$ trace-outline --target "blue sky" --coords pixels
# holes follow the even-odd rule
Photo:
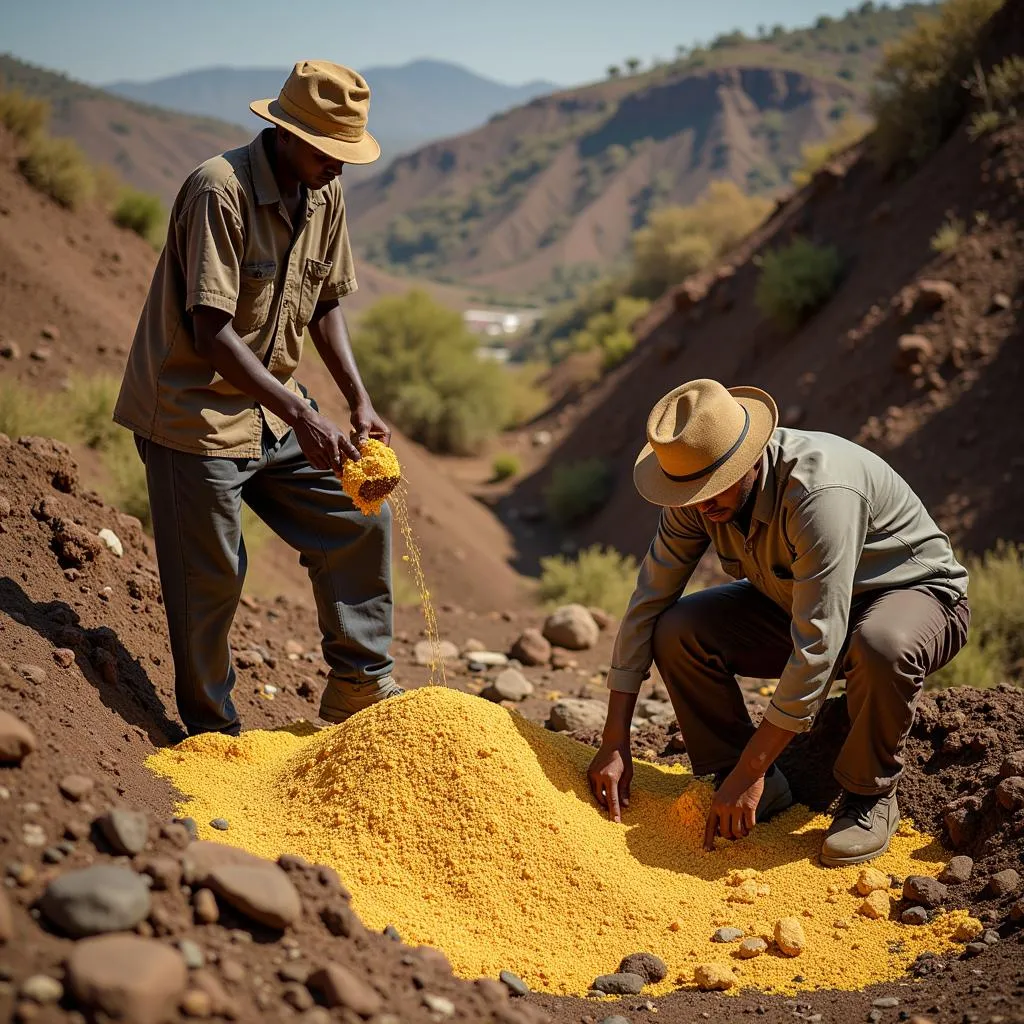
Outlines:
[[[421,56],[452,61],[499,80],[515,84],[539,78],[570,85],[603,77],[606,66],[632,56],[647,60],[672,57],[676,44],[691,44],[738,27],[753,32],[758,24],[803,25],[822,14],[838,15],[853,5],[852,0],[421,0],[299,0],[290,4],[275,0],[0,0],[0,50],[96,85],[122,78],[148,79],[213,65],[290,67],[299,58],[331,59],[357,68],[401,64]]]

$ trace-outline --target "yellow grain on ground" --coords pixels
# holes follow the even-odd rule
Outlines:
[[[612,824],[591,802],[584,775],[592,750],[475,696],[432,686],[381,703],[332,728],[199,736],[149,758],[148,765],[187,795],[179,811],[197,819],[201,836],[272,858],[289,851],[335,867],[353,891],[354,907],[370,928],[394,924],[406,942],[441,947],[462,977],[491,976],[510,968],[537,990],[583,994],[597,975],[614,971],[625,954],[651,951],[667,962],[670,974],[651,994],[692,986],[697,964],[729,963],[741,988],[786,992],[818,987],[851,989],[899,976],[924,949],[940,953],[953,945],[952,933],[969,919],[964,912],[950,913],[924,928],[859,916],[858,868],[824,869],[815,858],[828,820],[798,806],[736,843],[721,841],[714,854],[701,851],[708,785],[683,772],[639,763],[624,824]],[[711,944],[714,929],[727,924],[771,940],[775,921],[799,918],[807,946],[798,957],[783,957],[774,946],[755,959],[740,961],[736,945]],[[905,824],[875,868],[901,876],[937,873],[945,857],[939,844]],[[204,824],[217,817],[228,818],[231,830],[219,833]],[[753,902],[740,904],[730,899],[743,886]]]

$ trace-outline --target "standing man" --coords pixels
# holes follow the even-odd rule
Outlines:
[[[885,852],[900,820],[895,791],[903,766],[903,752],[925,676],[945,665],[965,644],[969,622],[966,571],[914,492],[882,459],[853,443],[831,434],[777,428],[777,407],[769,395],[751,386],[728,389],[706,378],[677,387],[656,404],[647,422],[648,444],[637,458],[633,480],[642,497],[662,507],[659,527],[617,635],[608,685],[611,691],[602,747],[588,769],[592,792],[617,822],[628,799],[632,769],[628,732],[638,692],[654,661],[668,689],[695,775],[714,775],[715,790],[703,840],[709,851],[717,834],[733,840],[792,803],[791,789],[774,762],[796,734],[809,729],[837,673],[845,675],[852,730],[839,750],[834,773],[844,792],[821,849],[821,861],[831,866],[861,863]],[[735,675],[780,679],[771,702],[755,730]],[[733,582],[680,596],[709,543]]]
[[[391,521],[386,504],[378,517],[366,518],[354,508],[335,475],[368,436],[389,443],[391,432],[375,412],[355,364],[340,300],[357,288],[340,177],[345,163],[372,163],[381,151],[366,127],[371,91],[358,73],[330,62],[304,61],[296,64],[276,100],[255,101],[250,109],[273,124],[248,144],[205,162],[186,179],[172,207],[168,234],[134,338],[113,418],[134,432],[146,470],[155,541],[173,656],[178,710],[189,734],[215,730],[236,735],[241,727],[231,696],[235,678],[228,636],[247,568],[240,513],[243,501],[299,554],[312,582],[329,675],[319,714],[333,723],[401,690],[392,679]],[[299,363],[306,329],[351,409],[352,437],[326,418],[292,375]]]

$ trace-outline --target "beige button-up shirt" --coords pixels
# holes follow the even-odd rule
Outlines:
[[[809,728],[827,692],[847,636],[851,602],[860,595],[896,588],[926,587],[952,606],[966,593],[968,573],[955,557],[949,541],[906,482],[881,458],[848,440],[825,433],[777,429],[763,454],[755,502],[747,535],[734,523],[716,524],[692,508],[663,508],[656,536],[640,568],[637,585],[617,634],[608,685],[611,690],[637,693],[652,664],[652,637],[657,617],[679,598],[705,550],[712,544],[727,575],[746,580],[791,615],[793,650],[765,716],[773,724],[797,733]]]
[[[319,190],[308,191],[293,225],[283,202],[260,134],[251,143],[205,162],[183,183],[172,208],[167,237],[134,338],[113,419],[141,436],[180,451],[239,458],[259,458],[264,417],[277,437],[286,432],[286,424],[220,376],[196,350],[190,313],[198,305],[230,312],[235,332],[281,383],[295,393],[302,393],[292,376],[301,359],[304,331],[318,302],[341,297],[357,289],[340,178]]]

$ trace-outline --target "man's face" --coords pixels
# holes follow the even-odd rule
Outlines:
[[[344,162],[321,152],[303,140],[288,132],[278,131],[278,155],[286,160],[294,177],[309,189],[321,189],[342,174]]]
[[[724,491],[694,506],[701,514],[716,523],[727,523],[733,520],[749,499],[754,489],[759,474],[756,466],[736,483]]]

